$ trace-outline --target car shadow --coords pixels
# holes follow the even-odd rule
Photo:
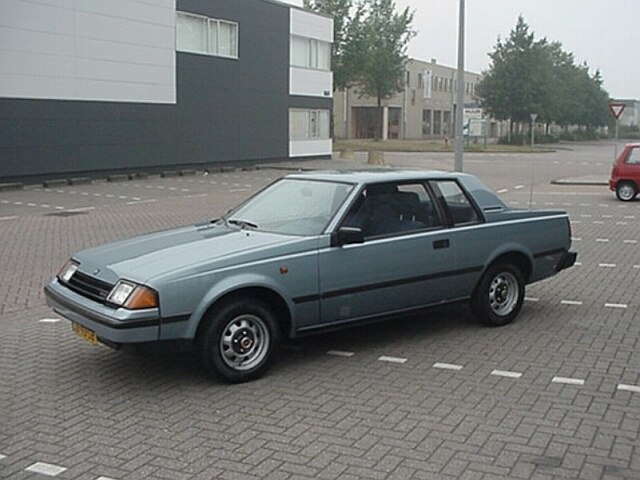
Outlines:
[[[129,395],[147,395],[159,389],[188,388],[196,389],[227,385],[224,381],[205,371],[193,349],[163,344],[153,344],[115,351],[101,346],[98,351],[92,348],[77,350],[66,358],[59,359],[63,364],[56,374],[60,381],[70,371],[84,379],[84,385],[92,392],[110,392],[116,385],[119,392],[127,391]],[[260,382],[278,382],[278,372],[296,376],[296,371],[313,368],[315,363],[330,350],[342,350],[375,353],[388,347],[399,346],[411,348],[411,344],[427,341],[435,342],[451,336],[466,335],[466,331],[482,328],[473,319],[467,307],[463,305],[432,308],[424,312],[395,316],[381,321],[301,338],[284,341],[274,356],[272,368]]]

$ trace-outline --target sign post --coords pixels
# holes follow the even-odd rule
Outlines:
[[[609,102],[609,109],[611,113],[615,120],[615,136],[614,159],[614,163],[617,158],[618,141],[619,131],[619,119],[623,112],[625,108],[626,104],[621,102]]]
[[[533,150],[534,146],[534,124],[537,118],[538,114],[536,113],[530,113],[531,123],[531,147]]]

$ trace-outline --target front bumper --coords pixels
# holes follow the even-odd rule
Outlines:
[[[577,252],[566,251],[563,255],[556,266],[556,271],[559,272],[565,269],[569,268],[575,264],[577,257]]]
[[[57,313],[73,322],[77,323],[94,332],[103,343],[114,344],[150,342],[159,340],[160,332],[160,317],[158,308],[132,311],[122,308],[114,309],[92,301],[70,290],[54,278],[44,288],[46,303]]]

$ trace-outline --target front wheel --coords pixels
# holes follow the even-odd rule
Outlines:
[[[512,322],[517,316],[522,306],[525,293],[525,283],[522,273],[516,266],[507,263],[493,265],[486,271],[480,280],[471,298],[471,305],[473,313],[479,321],[488,326],[501,326]]]
[[[631,182],[625,181],[627,182],[620,182],[616,189],[616,195],[619,200],[624,201],[631,201],[636,197],[637,193],[637,189],[635,184]]]
[[[239,383],[259,378],[266,370],[273,352],[279,342],[279,331],[277,322],[270,308],[261,301],[250,299],[240,299],[223,305],[205,320],[205,324],[197,339],[197,345],[200,357],[206,369],[232,383]]]

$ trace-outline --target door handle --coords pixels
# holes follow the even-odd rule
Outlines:
[[[433,242],[433,248],[436,249],[440,249],[447,248],[450,246],[449,239],[443,239],[441,240],[437,240]]]

